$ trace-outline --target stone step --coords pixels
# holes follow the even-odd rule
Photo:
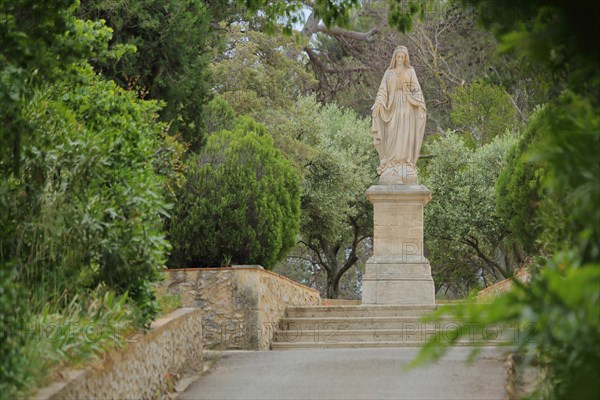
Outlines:
[[[402,316],[398,317],[324,317],[282,318],[280,325],[280,329],[285,330],[293,329],[300,330],[331,330],[336,329],[340,330],[367,329],[406,329],[404,330],[428,328],[432,329],[437,328],[451,328],[457,325],[452,319],[445,319],[439,322],[422,322],[420,316]]]
[[[422,315],[435,310],[437,306],[408,306],[386,305],[347,305],[342,306],[317,306],[295,307],[287,307],[286,314],[286,318],[307,318],[350,317],[397,317],[408,316],[419,317]]]
[[[380,348],[403,347],[418,347],[424,344],[421,342],[409,342],[393,341],[389,342],[379,341],[373,341],[369,342],[334,342],[330,343],[300,342],[293,343],[287,342],[273,342],[270,349],[279,351],[286,350],[313,349],[329,349],[352,348]],[[483,343],[474,341],[459,341],[453,345],[456,346],[490,346],[488,342]],[[500,342],[491,344],[491,346],[499,346],[500,345],[509,347],[513,344]]]
[[[286,317],[280,321],[279,328],[274,334],[271,349],[277,350],[323,348],[390,347],[421,346],[427,341],[433,338],[442,342],[449,342],[453,337],[453,331],[461,325],[449,316],[435,322],[421,322],[422,316],[435,310],[436,306],[362,305],[331,305],[329,306],[289,307],[286,311]],[[471,326],[461,326],[466,336],[452,345],[460,346],[479,345],[489,346],[508,345],[516,343],[515,330],[510,328]]]
[[[452,328],[443,329],[430,329],[415,327],[408,329],[373,329],[339,330],[335,329],[329,330],[312,329],[298,330],[280,330],[275,332],[273,339],[273,343],[345,343],[368,342],[415,342],[422,343],[433,338],[442,342],[450,341],[455,336],[452,331]],[[466,337],[462,338],[468,341],[483,341],[492,344],[510,341],[514,338],[514,331],[509,329],[495,329],[486,331],[479,329],[472,329],[465,331]]]

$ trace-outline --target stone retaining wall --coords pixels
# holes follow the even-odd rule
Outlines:
[[[512,288],[513,282],[515,279],[523,283],[528,283],[531,277],[529,271],[523,269],[512,277],[501,281],[484,289],[480,290],[477,294],[477,298],[485,298],[497,296],[504,293],[508,292]]]
[[[84,370],[73,370],[64,372],[65,379],[41,390],[35,395],[35,399],[54,400],[85,399],[150,399],[159,398],[172,382],[185,373],[200,369],[202,365],[202,311],[194,308],[182,308],[173,312],[166,317],[153,322],[148,333],[135,335],[125,349],[108,353],[100,363]]]
[[[166,283],[169,293],[181,295],[183,305],[187,307],[197,307],[203,309],[203,332],[205,349],[231,349],[264,350],[269,349],[273,333],[287,306],[319,305],[321,301],[319,292],[280,275],[265,270],[259,266],[238,266],[240,267],[220,268],[175,269],[168,271],[169,278]]]

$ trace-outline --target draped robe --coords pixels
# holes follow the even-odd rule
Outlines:
[[[389,167],[409,165],[413,168],[418,160],[423,139],[426,119],[426,107],[423,95],[414,69],[411,67],[402,71],[389,69],[385,73],[378,91],[373,110],[379,104],[379,107],[373,115],[372,132],[374,143],[379,155],[380,163],[378,170],[379,175],[383,174]]]

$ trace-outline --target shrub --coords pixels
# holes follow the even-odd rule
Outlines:
[[[546,167],[540,185],[541,192],[562,198],[563,206],[555,212],[564,213],[569,224],[562,227],[564,233],[554,247],[560,249],[547,259],[539,256],[531,267],[531,280],[526,286],[515,280],[512,290],[488,302],[466,302],[455,307],[442,307],[436,311],[437,316],[449,314],[454,320],[465,322],[445,336],[455,341],[465,337],[469,326],[510,325],[528,329],[520,329],[515,337],[518,350],[525,354],[524,364],[536,359],[542,369],[538,391],[532,397],[550,399],[597,399],[600,395],[600,388],[596,379],[600,372],[600,226],[600,186],[598,180],[600,165],[596,160],[600,147],[600,120],[598,107],[590,100],[567,91],[556,101],[530,122],[530,129],[544,128],[537,142],[532,142],[526,159]],[[442,355],[448,344],[431,339],[419,356],[419,360],[433,359]],[[544,214],[539,219],[544,227],[554,224],[554,218],[549,223]]]
[[[24,381],[27,374],[25,363],[23,359],[24,341],[22,335],[16,334],[22,330],[27,319],[27,314],[28,308],[24,307],[25,301],[25,297],[22,289],[20,285],[14,281],[14,273],[12,268],[8,265],[0,265],[0,354],[2,354],[2,362],[0,362],[0,392],[8,398],[12,397],[17,389],[24,386]]]
[[[259,264],[269,268],[285,256],[288,250],[294,245],[299,227],[300,209],[300,187],[299,178],[291,164],[274,146],[272,138],[265,133],[265,127],[246,117],[237,121],[232,131],[222,131],[209,137],[207,144],[201,153],[191,158],[186,171],[186,182],[180,193],[171,224],[170,238],[174,248],[170,263],[171,267],[198,267],[215,266],[232,263],[243,264]]]
[[[514,266],[511,261],[512,251],[507,228],[496,212],[496,198],[495,185],[499,174],[505,164],[506,155],[515,143],[517,138],[510,134],[495,137],[491,142],[475,149],[470,149],[459,135],[453,134],[429,143],[426,150],[436,156],[427,163],[423,182],[432,192],[432,200],[424,210],[425,222],[424,228],[427,257],[431,261],[435,283],[443,289],[448,296],[461,296],[466,294],[473,288],[482,284],[486,286],[500,279],[512,276]]]
[[[594,221],[596,225],[600,225],[600,214],[595,206],[600,200],[597,178],[600,169],[598,163],[588,163],[596,158],[599,146],[598,129],[600,119],[596,116],[590,104],[566,91],[560,98],[560,106],[549,104],[536,110],[518,144],[511,150],[506,167],[501,173],[496,186],[498,194],[497,210],[526,251],[533,254],[537,251],[550,254],[562,249],[566,243],[575,243],[589,221]],[[558,171],[573,171],[573,182],[566,181],[550,185]],[[560,168],[551,169],[543,156],[547,152],[561,164]],[[564,132],[564,135],[548,137],[548,132]],[[599,241],[586,239],[591,245]],[[579,111],[584,117],[579,116],[574,113]],[[590,247],[589,252],[598,252]],[[585,212],[575,212],[583,208]],[[566,155],[572,155],[572,159],[567,158]]]
[[[23,146],[22,171],[20,179],[11,178],[0,185],[0,204],[6,205],[3,220],[8,222],[2,231],[1,256],[8,261],[13,260],[18,279],[27,288],[33,308],[49,302],[68,303],[72,297],[102,284],[120,294],[127,292],[141,312],[140,322],[148,323],[157,310],[150,284],[158,279],[159,273],[165,262],[168,245],[163,236],[161,215],[166,214],[163,180],[155,171],[153,162],[162,145],[163,125],[156,122],[157,103],[137,100],[134,93],[127,92],[93,74],[89,66],[78,70],[81,82],[77,84],[67,82],[38,90],[33,99],[23,111],[24,117],[32,122],[32,131],[27,146]]]

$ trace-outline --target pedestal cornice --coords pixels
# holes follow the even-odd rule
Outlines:
[[[423,185],[372,185],[366,192],[366,196],[372,203],[379,202],[395,201],[408,202],[419,202],[425,205],[431,200],[431,193],[427,187]]]

